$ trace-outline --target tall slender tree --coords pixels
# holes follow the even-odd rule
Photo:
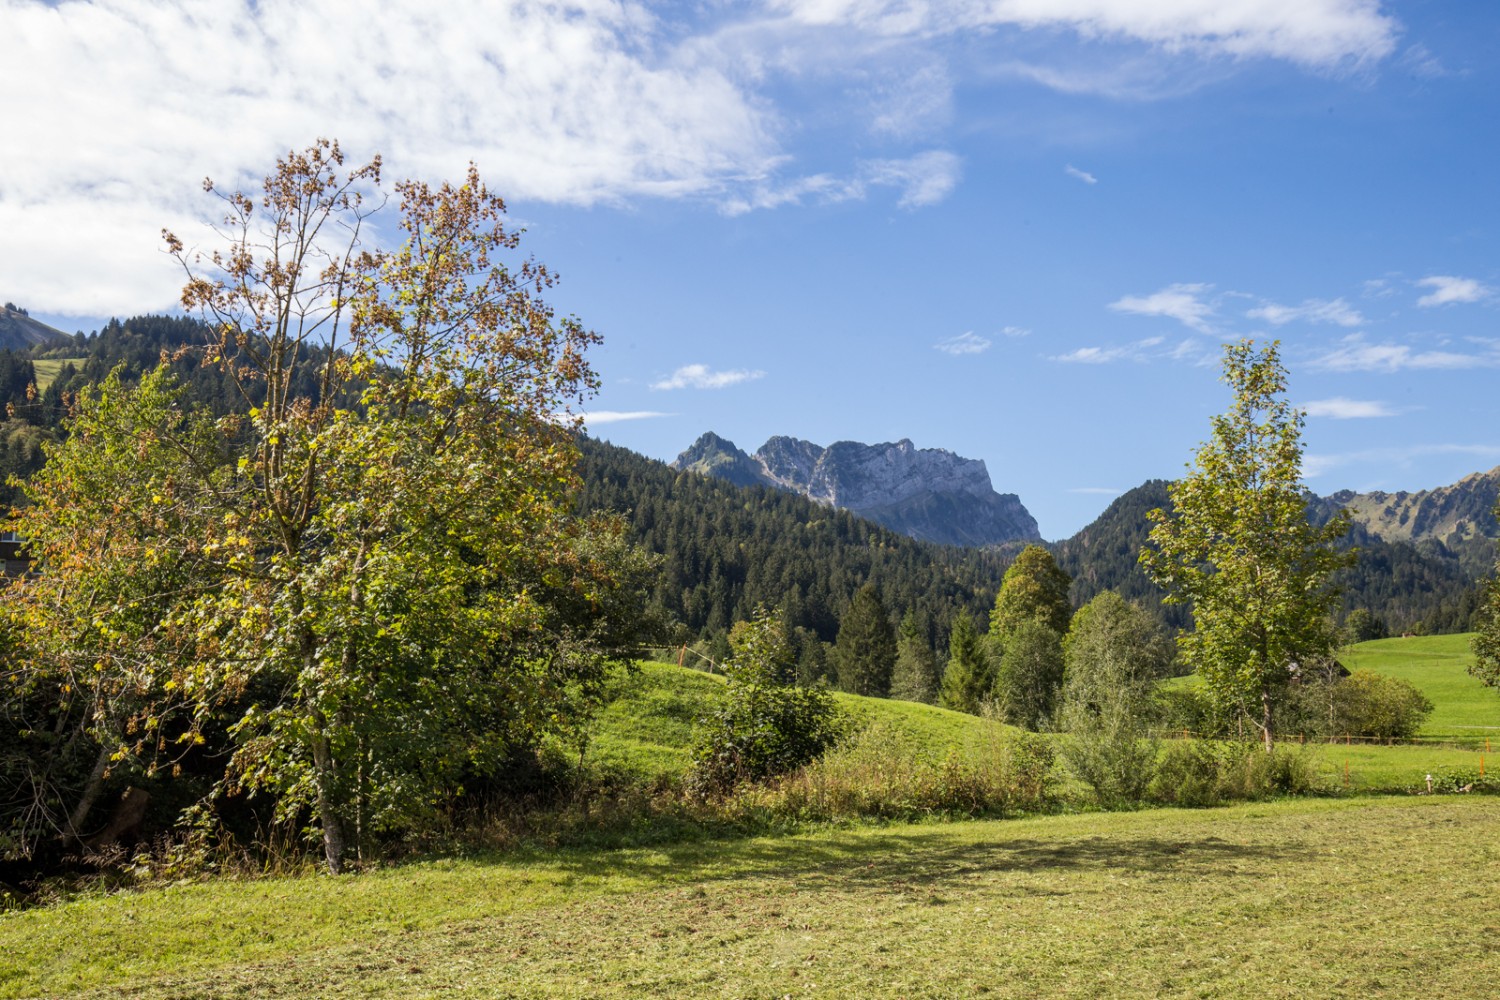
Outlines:
[[[1268,753],[1274,741],[1274,711],[1295,666],[1331,655],[1339,640],[1331,615],[1335,596],[1328,577],[1353,558],[1333,546],[1348,530],[1348,517],[1342,513],[1320,528],[1309,522],[1301,471],[1303,414],[1286,400],[1287,376],[1275,341],[1261,348],[1247,340],[1225,345],[1223,378],[1234,394],[1228,411],[1213,418],[1211,439],[1199,447],[1186,475],[1169,487],[1174,512],[1151,511],[1154,527],[1139,560],[1155,581],[1169,591],[1169,602],[1192,602],[1195,629],[1179,638],[1183,655],[1202,678],[1219,711],[1238,714],[1259,728]]]
[[[840,688],[856,694],[884,697],[889,694],[892,674],[896,658],[896,639],[889,615],[874,584],[868,582],[857,591],[842,619],[834,650],[834,657]]]

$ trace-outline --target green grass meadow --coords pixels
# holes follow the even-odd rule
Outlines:
[[[1279,801],[1220,809],[1095,813],[997,821],[864,827],[606,852],[552,851],[416,863],[358,875],[169,886],[0,915],[0,996],[189,997],[700,997],[1124,997],[1489,997],[1500,972],[1500,798],[1455,795]]]
[[[1363,668],[1408,681],[1420,689],[1435,706],[1421,730],[1421,737],[1480,741],[1493,735],[1495,748],[1500,749],[1500,692],[1485,686],[1466,671],[1473,660],[1471,646],[1472,634],[1375,639],[1348,647],[1340,653],[1340,660],[1351,670]]]
[[[1415,746],[1307,745],[1328,795],[1201,810],[1090,811],[1088,796],[1064,779],[1057,813],[1001,820],[797,823],[775,837],[687,830],[648,846],[520,847],[509,851],[398,864],[346,877],[219,878],[88,894],[44,907],[0,913],[0,997],[636,997],[961,997],[1490,997],[1500,975],[1500,796],[1456,793],[1487,756],[1474,749],[1434,742]],[[722,678],[666,664],[649,663],[616,679],[584,759],[594,767],[642,785],[670,784],[685,773],[695,720],[724,695]],[[1440,706],[1439,734],[1475,725],[1500,698],[1465,675],[1466,637],[1362,643],[1344,661],[1409,678]],[[934,756],[994,743],[1001,727],[990,721],[925,705],[837,695],[856,725],[871,725]],[[1429,772],[1439,794],[1425,795]]]
[[[36,360],[32,363],[36,374],[37,390],[44,393],[66,364],[72,363],[76,366],[81,366],[86,359],[82,358],[68,358],[62,359],[49,358]]]

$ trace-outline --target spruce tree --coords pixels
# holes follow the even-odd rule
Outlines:
[[[834,656],[839,685],[844,690],[855,694],[883,697],[889,694],[896,657],[895,633],[884,605],[874,584],[867,583],[857,591],[841,622],[834,650]]]
[[[989,659],[984,644],[974,628],[973,621],[967,611],[960,611],[953,620],[949,641],[949,660],[942,680],[940,702],[945,707],[977,715],[990,695],[992,679]]]
[[[891,685],[892,698],[931,704],[937,696],[940,679],[937,660],[913,611],[908,610],[897,633],[897,655]]]

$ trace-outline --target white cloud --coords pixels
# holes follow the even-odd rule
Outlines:
[[[1327,67],[1378,60],[1393,52],[1399,25],[1370,0],[1302,0],[1296,3],[1249,0],[1105,0],[946,0],[942,4],[918,0],[774,0],[774,5],[805,24],[856,27],[886,37],[949,33],[1002,26],[1070,30],[1085,40],[1126,40],[1149,44],[1167,51],[1239,58],[1263,57],[1283,59],[1310,66]]]
[[[762,378],[767,373],[759,370],[741,370],[713,371],[703,364],[691,364],[678,368],[670,375],[651,384],[650,388],[654,390],[672,390],[688,388],[701,389],[720,389],[737,384]]]
[[[1113,310],[1137,315],[1162,316],[1175,319],[1192,329],[1202,333],[1210,333],[1214,330],[1210,321],[1215,312],[1214,306],[1201,297],[1211,289],[1212,285],[1196,283],[1176,283],[1148,296],[1126,296],[1108,305]]]
[[[1027,328],[1010,325],[1001,328],[1000,333],[1006,337],[1017,338],[1025,337],[1031,335],[1033,331]]]
[[[900,189],[899,208],[913,209],[939,203],[956,187],[961,173],[961,160],[948,151],[932,150],[904,159],[873,160],[860,163],[854,176],[842,178],[826,174],[818,174],[785,181],[761,180],[750,191],[725,199],[719,207],[724,214],[734,216],[761,209],[771,209],[808,202],[827,204],[864,200],[872,187],[892,187]]]
[[[585,423],[590,426],[673,416],[673,414],[654,411],[614,411],[603,410],[586,412],[583,416]]]
[[[1313,359],[1313,367],[1329,371],[1352,372],[1359,371],[1392,373],[1404,370],[1449,370],[1491,367],[1500,364],[1500,353],[1493,349],[1483,354],[1466,354],[1444,351],[1418,351],[1407,345],[1387,343],[1381,344],[1368,343],[1361,335],[1352,335],[1343,339],[1339,346]]]
[[[1153,337],[1124,345],[1110,348],[1096,347],[1080,348],[1065,354],[1052,356],[1048,359],[1056,362],[1078,364],[1107,364],[1119,361],[1146,361],[1151,357],[1150,348],[1156,347],[1163,343],[1164,337]]]
[[[1417,281],[1418,286],[1433,288],[1434,291],[1418,299],[1418,306],[1431,307],[1460,303],[1475,303],[1492,295],[1492,290],[1474,279],[1451,276],[1432,276]]]
[[[170,226],[191,243],[191,222],[205,214],[197,182],[210,175],[224,188],[244,187],[273,166],[275,156],[331,131],[361,157],[380,150],[394,176],[455,177],[474,159],[490,185],[510,198],[588,205],[651,196],[717,198],[725,188],[772,170],[781,157],[776,113],[719,65],[700,60],[640,5],[603,0],[534,4],[458,0],[435,7],[415,0],[389,0],[374,9],[342,0],[236,0],[206,5],[188,0],[86,0],[54,5],[25,0],[0,0],[7,41],[6,72],[0,76],[0,128],[14,140],[0,145],[0,271],[35,309],[79,315],[170,306],[181,279],[160,253],[159,229]]]
[[[1069,164],[1064,167],[1064,173],[1070,176],[1080,180],[1089,185],[1093,185],[1097,184],[1097,178],[1091,173],[1084,171]]]
[[[1312,323],[1328,323],[1346,327],[1361,326],[1365,321],[1364,317],[1343,299],[1330,300],[1307,299],[1300,306],[1286,306],[1269,302],[1246,313],[1248,318],[1259,319],[1278,327],[1297,321]]]
[[[992,345],[992,341],[987,338],[977,335],[970,331],[945,340],[933,345],[934,349],[956,356],[980,354],[988,350]]]
[[[1080,487],[1067,489],[1066,493],[1077,494],[1102,495],[1120,495],[1123,491],[1117,488],[1099,487]]]
[[[1354,400],[1341,397],[1335,397],[1331,399],[1312,401],[1301,406],[1309,417],[1341,419],[1376,418],[1393,416],[1397,413],[1383,402]]]
[[[1369,449],[1352,452],[1328,454],[1305,454],[1303,460],[1303,476],[1308,479],[1319,477],[1346,466],[1366,463],[1379,465],[1384,473],[1393,468],[1409,469],[1421,459],[1445,455],[1469,456],[1483,462],[1500,461],[1500,445],[1480,444],[1436,443],[1399,447]]]
[[[954,153],[935,149],[909,158],[871,161],[864,165],[864,175],[870,184],[894,186],[902,190],[898,206],[905,208],[916,208],[938,203],[948,196],[956,186],[961,174],[961,161]]]

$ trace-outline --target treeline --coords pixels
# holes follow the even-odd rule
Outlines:
[[[980,618],[988,611],[1013,552],[946,547],[920,542],[794,494],[765,487],[740,487],[719,479],[674,470],[660,462],[608,443],[587,439],[582,442],[580,510],[617,512],[627,517],[634,543],[663,557],[652,600],[682,624],[692,637],[727,647],[727,633],[735,622],[750,620],[758,607],[781,608],[788,629],[801,629],[821,643],[833,643],[856,592],[869,583],[878,589],[884,606],[896,616],[909,615],[930,647],[943,645],[952,619],[962,609]]]

